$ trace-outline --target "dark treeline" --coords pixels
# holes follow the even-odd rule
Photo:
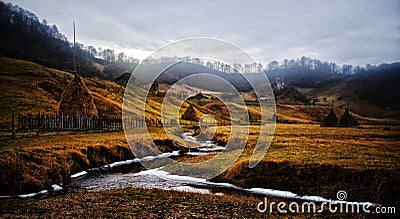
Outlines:
[[[226,73],[267,73],[267,75],[281,75],[290,77],[294,74],[301,75],[307,74],[310,75],[317,74],[321,76],[338,75],[351,75],[384,69],[390,64],[385,63],[377,66],[368,64],[364,66],[353,65],[349,64],[339,65],[333,62],[322,61],[318,59],[313,59],[305,56],[295,59],[286,59],[282,61],[272,61],[265,65],[264,67],[262,63],[250,63],[246,64],[236,63],[226,63],[218,61],[203,60],[198,58],[184,57],[173,57],[162,57],[158,59],[147,59],[141,64],[150,65],[156,65],[160,63],[175,62],[185,62],[203,66],[215,71]]]
[[[275,61],[269,62],[264,71],[269,71],[271,72],[279,70],[284,70],[289,73],[292,71],[303,70],[319,72],[325,74],[354,74],[359,73],[374,67],[375,66],[369,65],[364,67],[349,65],[344,65],[340,66],[333,62],[328,62],[303,56],[303,57],[296,59],[289,59],[291,60],[286,59],[281,62]]]
[[[289,60],[285,59],[283,62],[274,61],[269,63],[265,69],[265,71],[270,80],[278,78],[286,82],[290,82],[294,85],[304,87],[317,87],[334,82],[338,81],[357,75],[369,75],[374,74],[377,78],[384,75],[379,73],[390,69],[398,69],[399,63],[397,62],[389,64],[385,63],[377,66],[368,64],[364,67],[349,65],[344,65],[340,66],[333,62],[324,62],[317,59],[312,59],[307,57],[303,57],[295,60]]]
[[[7,56],[32,61],[46,66],[69,71],[73,71],[73,46],[62,33],[60,33],[55,25],[48,25],[46,20],[40,21],[35,14],[32,13],[17,6],[0,2],[0,23],[1,33],[0,37],[1,41],[1,51],[0,55]],[[89,62],[88,58],[91,56],[78,44],[77,48],[78,68],[82,73],[87,74],[99,75],[101,73]]]
[[[66,36],[60,33],[56,25],[49,25],[46,20],[40,21],[35,14],[16,5],[0,1],[0,55],[31,61],[50,67],[72,72],[73,70],[73,44],[67,40]],[[119,71],[131,70],[139,61],[122,53],[115,54],[114,50],[109,49],[95,48],[92,46],[86,46],[80,43],[76,43],[77,59],[77,69],[80,75],[87,77],[94,76],[107,79],[112,79],[116,76],[109,73],[116,68]],[[123,63],[122,67],[109,66],[104,73],[94,66],[94,62],[106,66],[112,63]],[[120,74],[120,71],[113,74]]]

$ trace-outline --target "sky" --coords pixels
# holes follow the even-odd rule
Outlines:
[[[142,59],[163,45],[182,39],[194,37],[208,37],[220,39],[233,43],[243,49],[261,63],[266,63],[274,60],[295,59],[304,56],[344,64],[362,65],[387,63],[400,61],[400,0],[320,0],[283,0],[277,1],[255,0],[242,1],[236,0],[195,0],[148,0],[144,1],[134,0],[98,0],[94,1],[76,0],[61,1],[47,0],[33,1],[13,0],[8,1],[32,12],[41,19],[46,19],[49,24],[56,24],[60,31],[71,41],[73,40],[72,22],[76,21],[77,41],[86,45],[113,49],[117,52],[123,51],[137,58]]]

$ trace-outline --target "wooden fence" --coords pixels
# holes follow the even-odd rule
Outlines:
[[[17,124],[16,129],[20,132],[43,132],[66,131],[77,131],[100,130],[121,130],[122,126],[121,119],[117,117],[97,117],[75,116],[53,115],[46,115],[39,113],[38,114],[20,115],[17,116]]]
[[[166,120],[162,121],[159,119],[151,119],[153,118],[146,119],[134,117],[130,118],[125,118],[123,122],[122,117],[98,117],[76,116],[54,115],[47,115],[39,113],[37,114],[17,115],[16,121],[17,125],[14,128],[14,113],[12,119],[13,126],[11,130],[19,132],[52,132],[73,131],[77,132],[88,131],[118,131],[123,129],[123,127],[130,128],[149,126],[147,127],[158,127],[177,124],[176,120]]]
[[[162,120],[154,118],[147,118],[145,119],[137,117],[124,117],[123,121],[121,117],[97,117],[77,116],[73,116],[50,114],[50,115],[38,112],[37,114],[28,114],[22,115],[20,114],[16,115],[12,114],[12,137],[15,137],[16,132],[36,132],[36,134],[50,132],[85,132],[92,131],[96,132],[109,131],[118,131],[123,130],[124,127],[130,129],[140,127],[159,127],[174,126],[178,124],[178,120],[174,119],[164,119]],[[214,123],[203,121],[203,125],[215,125]],[[191,121],[189,125],[195,126],[199,123],[195,121]],[[226,125],[229,123],[223,120],[220,125]]]

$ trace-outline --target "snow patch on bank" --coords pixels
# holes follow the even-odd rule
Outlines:
[[[130,165],[130,164],[145,161],[149,161],[153,160],[158,159],[175,156],[179,156],[180,150],[177,150],[177,151],[162,153],[158,155],[154,156],[148,156],[141,158],[137,158],[123,161],[119,161],[109,164],[107,164],[101,167],[96,168],[92,168],[87,171],[82,171],[71,175],[72,180],[73,179],[81,177],[85,175],[87,175],[88,171],[94,171],[102,169],[111,169],[119,166]]]
[[[43,190],[36,193],[32,193],[24,194],[13,196],[0,196],[0,199],[8,198],[12,198],[15,197],[24,199],[25,198],[31,198],[39,196],[41,196],[49,194],[49,191],[47,190]],[[60,186],[56,184],[51,185],[52,191],[57,192],[62,190],[63,188]]]
[[[71,179],[77,178],[83,176],[87,174],[87,171],[82,171],[80,172],[79,172],[75,174],[71,175]]]

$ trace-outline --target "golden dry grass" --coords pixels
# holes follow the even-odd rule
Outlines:
[[[222,182],[229,182],[244,187],[257,187],[287,190],[306,195],[318,195],[329,198],[335,198],[336,192],[340,190],[347,191],[351,200],[356,201],[364,200],[389,205],[399,206],[400,198],[399,194],[400,177],[399,173],[400,167],[400,144],[399,126],[365,126],[361,128],[327,128],[314,124],[277,124],[274,137],[268,152],[259,164],[253,169],[248,167],[253,151],[255,140],[258,136],[258,130],[255,126],[251,131],[247,146],[236,163],[221,175],[213,179]],[[221,141],[227,141],[228,136],[223,134],[230,128],[226,127],[218,127],[217,132]],[[193,159],[200,160],[200,158],[188,158]]]
[[[296,163],[325,163],[360,169],[367,168],[389,169],[398,168],[400,161],[400,143],[399,126],[391,126],[389,130],[385,130],[383,126],[364,126],[364,128],[331,128],[321,127],[316,124],[284,124],[278,123],[275,130],[275,134],[268,152],[263,160],[280,162],[285,161]],[[259,127],[253,126],[250,129],[250,135],[247,143],[249,147],[245,149],[242,155],[241,160],[249,159],[254,145],[259,133]],[[229,132],[230,127],[218,127],[216,132],[219,141],[224,142],[228,141],[229,135],[225,134]]]

